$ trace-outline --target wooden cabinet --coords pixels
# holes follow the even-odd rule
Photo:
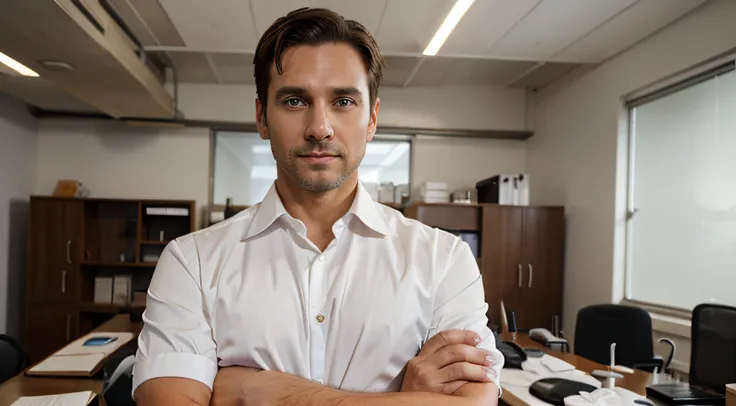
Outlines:
[[[79,317],[77,309],[73,306],[64,306],[49,304],[36,304],[29,306],[26,310],[28,314],[34,316],[27,319],[26,334],[26,346],[31,362],[37,362],[65,345],[72,340],[79,337],[78,325]]]
[[[91,330],[115,314],[133,310],[133,301],[118,304],[94,302],[95,278],[130,277],[128,293],[131,298],[134,291],[145,292],[160,254],[170,240],[193,231],[195,222],[195,206],[193,201],[134,200],[126,199],[82,199],[35,196],[31,198],[26,277],[26,347],[32,362],[38,361],[77,337]]]
[[[81,230],[83,211],[81,202],[57,200],[39,200],[31,203],[31,216],[29,232],[29,248],[27,286],[29,298],[32,303],[41,303],[74,304],[77,299],[77,282],[79,259],[78,248],[81,243]]]
[[[486,301],[489,306],[488,316],[490,326],[500,326],[500,302],[503,301],[507,312],[514,310],[518,329],[525,330],[541,326],[553,331],[553,317],[560,318],[562,313],[564,237],[564,208],[486,204],[473,205],[451,204],[433,205],[417,204],[405,208],[406,216],[417,219],[429,225],[451,231],[460,230],[477,232],[480,242],[480,269],[483,279]]]

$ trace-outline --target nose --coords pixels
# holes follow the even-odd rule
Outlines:
[[[314,140],[319,141],[328,140],[332,138],[334,134],[329,118],[328,118],[326,109],[316,102],[311,109],[308,118],[309,122],[307,124],[305,131],[305,138],[309,140]]]

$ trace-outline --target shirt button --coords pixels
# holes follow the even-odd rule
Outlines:
[[[324,262],[325,260],[325,256],[321,255],[320,257],[319,255],[319,261]]]

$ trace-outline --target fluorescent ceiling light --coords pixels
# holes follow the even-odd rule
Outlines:
[[[474,0],[457,0],[455,4],[434,36],[424,51],[423,54],[427,56],[432,56],[436,55],[452,31],[470,7],[474,2]]]
[[[24,76],[35,77],[39,77],[39,74],[17,61],[4,54],[0,51],[0,63],[4,64],[15,71]]]

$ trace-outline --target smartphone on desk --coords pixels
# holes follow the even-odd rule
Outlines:
[[[99,346],[103,346],[115,341],[119,338],[117,337],[100,336],[98,337],[93,337],[86,340],[83,344],[83,346],[94,347]]]

